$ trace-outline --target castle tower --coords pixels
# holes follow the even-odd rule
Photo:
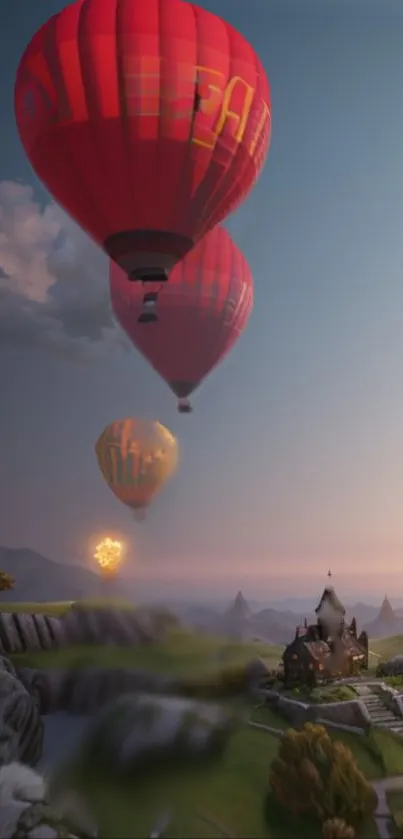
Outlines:
[[[345,608],[337,596],[333,587],[330,582],[332,574],[329,568],[328,575],[329,581],[324,590],[318,605],[315,610],[320,636],[324,641],[330,636],[340,636],[344,630]]]

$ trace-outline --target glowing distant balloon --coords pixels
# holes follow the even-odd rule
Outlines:
[[[121,502],[132,509],[137,519],[144,518],[145,511],[159,492],[176,471],[178,460],[178,447],[176,439],[167,428],[157,421],[147,421],[136,419],[123,419],[112,423],[106,427],[96,443],[96,454],[101,472],[113,493]]]
[[[98,544],[95,549],[94,557],[100,568],[102,575],[106,577],[114,577],[116,574],[123,560],[123,544],[120,542],[107,537]]]

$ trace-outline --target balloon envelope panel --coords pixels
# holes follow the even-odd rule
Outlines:
[[[271,110],[269,86],[263,66],[250,44],[234,28],[213,14],[181,0],[77,0],[52,17],[31,40],[21,60],[15,84],[15,111],[20,137],[36,174],[66,211],[128,272],[149,263],[169,268],[191,248],[194,243],[239,205],[250,191],[263,166],[270,140]]]
[[[135,510],[147,507],[156,495],[176,470],[178,459],[178,448],[176,439],[163,425],[156,421],[145,421],[134,419],[123,419],[112,423],[106,427],[96,443],[96,454],[101,471],[111,490],[120,501]]]
[[[140,284],[127,282],[126,274],[114,263],[110,263],[110,287],[112,307],[119,322],[133,343],[150,362],[179,398],[188,396],[202,380],[231,349],[245,328],[253,307],[253,280],[247,261],[224,228],[217,226],[202,239],[172,271],[158,298],[158,321],[150,326],[137,322],[141,312],[144,290]]]

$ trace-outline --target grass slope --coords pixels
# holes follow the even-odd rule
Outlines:
[[[72,606],[77,607],[103,608],[107,607],[118,608],[121,610],[132,610],[135,608],[132,602],[119,598],[115,599],[89,598],[76,601],[36,602],[1,602],[0,596],[0,612],[6,613],[10,613],[14,612],[19,613],[43,614],[53,616],[60,616],[69,611]]]
[[[169,809],[172,813],[172,822],[164,835],[169,839],[218,839],[223,836],[256,839],[317,839],[322,836],[320,825],[313,819],[296,817],[278,806],[269,790],[270,765],[278,751],[279,739],[264,731],[243,727],[233,734],[224,757],[213,767],[195,770],[171,769],[126,783],[101,775],[98,770],[85,764],[70,767],[69,774],[71,780],[87,801],[100,828],[100,835],[114,839],[130,837],[134,839],[150,835],[150,830],[159,814]],[[360,767],[373,778],[379,777],[381,771],[363,750],[356,752]],[[373,821],[363,826],[356,839],[371,839],[377,835]],[[358,738],[353,735],[342,739],[356,751]]]
[[[403,655],[403,635],[394,636],[383,638],[370,640],[370,649],[374,655],[372,657],[372,664],[377,663],[375,659],[386,661],[397,655]]]
[[[235,665],[241,665],[259,656],[271,667],[275,667],[281,655],[281,648],[257,643],[229,643],[223,640],[181,630],[172,632],[162,641],[150,645],[121,648],[109,646],[70,647],[66,649],[34,652],[27,652],[13,656],[13,660],[20,665],[40,668],[67,667],[74,666],[83,662],[87,665],[99,665],[112,668],[121,667],[145,668],[157,672],[185,675],[192,673],[200,673]]]

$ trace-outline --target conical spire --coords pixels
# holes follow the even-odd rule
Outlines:
[[[394,616],[393,610],[389,600],[386,594],[382,603],[379,615],[379,620],[386,622],[391,620]]]
[[[239,590],[234,600],[229,609],[229,613],[230,613],[238,618],[247,618],[250,614],[250,609],[246,600],[245,599],[241,590]]]

